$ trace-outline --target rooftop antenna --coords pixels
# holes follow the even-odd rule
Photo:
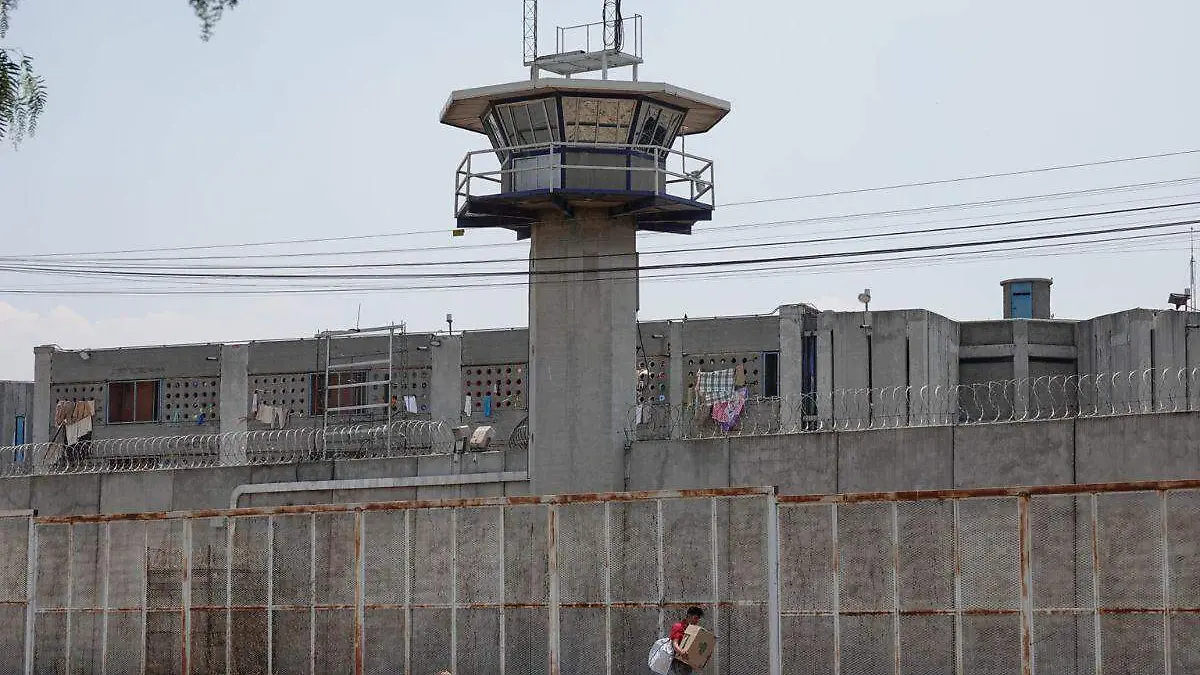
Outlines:
[[[1196,300],[1196,266],[1194,226],[1189,227],[1190,247],[1190,251],[1189,272],[1190,276],[1189,287],[1189,294],[1188,311],[1196,311],[1197,307]]]
[[[633,25],[631,50],[626,51],[626,22],[621,9],[621,0],[603,0],[602,22],[556,28],[555,53],[540,56],[538,40],[538,0],[523,0],[523,64],[530,68],[530,80],[537,80],[542,70],[568,78],[581,73],[600,72],[602,78],[607,81],[610,69],[630,66],[632,70],[632,81],[638,81],[638,67],[642,62],[642,50],[641,15],[629,17]]]

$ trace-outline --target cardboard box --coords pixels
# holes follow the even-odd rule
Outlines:
[[[699,625],[690,625],[685,628],[684,637],[681,643],[681,649],[676,651],[676,658],[695,669],[702,669],[706,666],[715,650],[716,637],[709,631]]]

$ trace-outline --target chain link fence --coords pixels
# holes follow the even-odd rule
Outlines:
[[[217,512],[70,517],[6,514],[0,522],[0,673],[404,673],[539,673],[605,675],[645,672],[648,648],[691,604],[703,607],[719,646],[705,673],[960,674],[1200,673],[1200,481],[895,494],[778,497],[768,488],[267,508]]]

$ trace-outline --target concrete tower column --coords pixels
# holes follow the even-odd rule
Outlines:
[[[49,441],[53,419],[54,402],[52,392],[53,375],[52,371],[53,359],[57,348],[53,345],[35,346],[35,376],[32,418],[26,422],[28,443],[44,443]]]
[[[624,477],[624,426],[635,400],[637,282],[636,223],[632,217],[609,218],[606,210],[579,208],[571,219],[558,212],[544,211],[531,229],[529,312],[530,369],[529,373],[530,431],[529,464],[533,494],[622,490]]]

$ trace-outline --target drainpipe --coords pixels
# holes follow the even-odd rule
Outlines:
[[[524,471],[482,473],[392,478],[357,479],[246,484],[237,486],[230,495],[230,509],[237,509],[239,500],[245,495],[346,490],[453,486],[476,484],[520,482],[528,481],[528,472]]]

